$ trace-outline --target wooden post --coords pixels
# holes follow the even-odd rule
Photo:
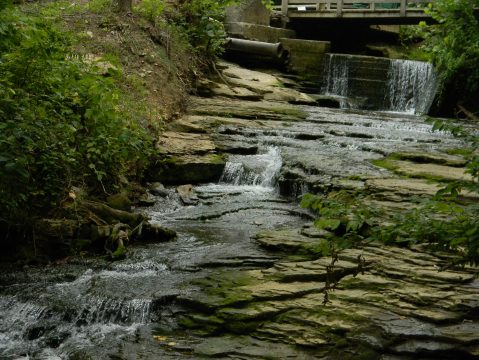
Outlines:
[[[343,1],[344,0],[337,0],[337,12],[336,16],[338,17],[342,17]]]
[[[401,0],[400,7],[400,16],[404,17],[406,16],[406,12],[407,0]]]
[[[282,0],[281,10],[282,14],[283,17],[287,17],[288,13],[289,0]]]
[[[289,0],[282,0],[281,6],[282,20],[282,27],[285,28],[287,27],[288,19],[288,14]]]

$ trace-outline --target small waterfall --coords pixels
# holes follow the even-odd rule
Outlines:
[[[388,76],[388,91],[386,94],[386,99],[389,103],[388,109],[394,111],[401,112],[422,114],[427,113],[433,101],[436,89],[436,78],[432,64],[425,62],[406,60],[392,60]]]
[[[324,72],[325,76],[323,91],[326,95],[336,95],[346,97],[348,96],[349,86],[348,87],[349,77],[349,73],[348,58],[344,56],[333,56],[336,54],[328,54],[328,59],[325,64]]]
[[[92,296],[87,299],[83,298],[79,299],[83,302],[82,306],[78,312],[76,320],[77,324],[112,323],[146,323],[150,318],[150,313],[152,300],[138,299],[133,299],[129,300],[119,299],[103,298]]]
[[[265,153],[261,154],[245,156],[238,156],[240,155],[231,156],[225,167],[224,171],[219,183],[235,185],[250,185],[268,188],[272,188],[275,184],[282,165],[282,159],[278,149],[275,147],[269,147]]]
[[[341,108],[348,108],[391,111],[414,114],[422,114],[427,113],[433,101],[436,89],[436,79],[433,67],[430,63],[407,60],[395,60],[366,56],[338,54],[327,54],[324,63],[324,72],[322,88],[322,94],[338,97]]]

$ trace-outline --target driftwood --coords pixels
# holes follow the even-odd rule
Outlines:
[[[111,260],[116,260],[123,259],[126,255],[126,249],[125,245],[129,240],[128,234],[129,230],[129,225],[118,223],[113,226],[110,236],[105,243],[105,250],[110,256]]]
[[[135,227],[145,220],[145,217],[141,214],[135,213],[131,213],[126,211],[114,209],[103,203],[83,200],[79,204],[79,209],[84,209],[91,212],[106,223],[108,224],[121,223],[127,224],[131,227]]]
[[[479,122],[479,116],[478,116],[474,113],[468,110],[463,106],[462,105],[458,105],[459,110],[470,120],[477,122]]]

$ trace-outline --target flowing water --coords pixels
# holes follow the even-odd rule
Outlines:
[[[365,107],[374,110],[379,110],[413,114],[423,114],[427,113],[433,101],[436,90],[436,77],[433,67],[430,63],[418,61],[378,58],[373,57],[338,54],[327,54],[324,63],[324,77],[322,89],[323,94],[333,96],[339,99],[342,108],[360,109]]]
[[[77,257],[64,264],[53,264],[43,267],[26,266],[22,268],[3,266],[0,275],[0,359],[177,359],[196,358],[192,350],[203,340],[184,332],[177,322],[178,315],[188,311],[188,306],[182,299],[200,290],[194,281],[228,268],[260,268],[272,265],[278,257],[260,248],[251,237],[260,230],[299,225],[311,220],[311,215],[299,207],[292,198],[319,184],[329,185],[334,179],[356,175],[380,176],[385,171],[375,167],[369,162],[393,151],[408,150],[427,150],[433,152],[440,148],[457,146],[457,142],[446,134],[432,132],[422,119],[414,116],[371,112],[358,112],[302,106],[309,116],[305,121],[289,123],[262,121],[270,128],[242,128],[224,125],[218,128],[217,136],[238,143],[256,144],[259,149],[256,155],[231,155],[219,183],[196,186],[195,190],[200,200],[196,206],[184,206],[173,187],[165,198],[158,197],[156,205],[145,210],[153,221],[176,230],[180,236],[176,242],[129,246],[127,259],[111,263],[98,259]]]

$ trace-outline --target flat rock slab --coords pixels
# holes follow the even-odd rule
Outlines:
[[[394,166],[397,173],[414,177],[421,177],[452,181],[457,180],[472,180],[472,177],[468,174],[466,174],[464,168],[455,167],[428,163],[427,164],[415,163],[410,161],[398,160],[391,160],[391,165]]]
[[[256,120],[269,120],[285,122],[294,121],[300,121],[307,118],[307,113],[296,106],[280,102],[263,101],[253,102],[244,100],[232,99],[225,100],[218,98],[213,99],[205,98],[194,98],[191,103],[190,114],[197,115],[205,115],[229,118],[234,118]]]
[[[409,151],[405,152],[394,153],[393,155],[403,160],[413,161],[412,162],[425,164],[429,163],[434,164],[439,164],[456,167],[464,167],[467,162],[462,156],[452,155],[444,153],[430,152]]]
[[[374,179],[366,180],[366,187],[370,192],[383,198],[393,196],[408,197],[416,195],[426,195],[433,196],[442,186],[438,184],[429,182],[425,180],[408,178],[409,179],[397,178],[378,178]]]
[[[306,235],[302,234],[303,229],[297,228],[288,228],[288,229],[265,231],[257,234],[256,239],[258,243],[267,248],[278,250],[298,250],[307,246],[312,245],[318,241],[318,240]],[[331,234],[325,234],[326,236]]]
[[[217,329],[246,333],[264,341],[279,342],[314,349],[313,354],[318,356],[344,350],[337,346],[345,341],[354,348],[358,346],[362,347],[358,355],[366,351],[382,353],[395,353],[399,350],[411,355],[416,351],[439,357],[452,351],[471,357],[475,353],[479,323],[474,315],[479,309],[479,287],[474,285],[477,269],[452,270],[438,271],[444,262],[439,257],[414,249],[371,245],[358,249],[347,249],[339,252],[338,259],[334,262],[328,257],[313,260],[279,261],[267,269],[242,272],[240,284],[235,279],[238,275],[224,273],[222,277],[204,288],[213,290],[208,296],[208,290],[197,298],[215,319],[210,325]],[[296,251],[311,241],[322,239],[324,234],[317,234],[308,227],[301,229],[289,229],[266,231],[257,236],[257,241],[263,245],[274,249]]]
[[[212,152],[216,150],[216,147],[208,135],[202,134],[179,132],[174,132],[168,131],[163,133],[159,141],[159,146],[168,154],[179,154],[183,155],[188,154],[204,154]]]
[[[222,69],[222,74],[229,78],[241,80],[261,84],[261,86],[278,86],[281,84],[279,80],[275,76],[262,72],[251,70],[244,68],[232,63],[221,61],[223,62],[219,62],[219,66],[224,69]]]

